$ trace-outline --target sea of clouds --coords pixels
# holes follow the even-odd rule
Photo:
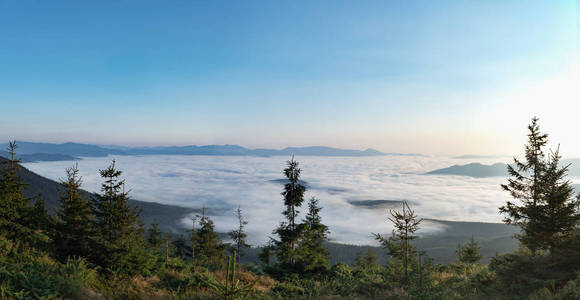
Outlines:
[[[296,157],[302,170],[302,178],[310,185],[305,197],[318,197],[323,208],[321,213],[324,223],[329,226],[331,239],[337,242],[357,244],[374,244],[372,233],[390,233],[391,227],[387,219],[387,209],[383,207],[367,208],[353,205],[348,201],[371,200],[393,200],[408,201],[419,217],[446,220],[492,222],[500,222],[502,218],[497,209],[509,199],[509,195],[501,190],[500,184],[505,182],[506,178],[475,178],[463,176],[435,175],[422,175],[426,172],[440,168],[477,161],[484,163],[507,162],[508,159],[456,159],[444,157],[382,156],[378,157]],[[281,193],[283,185],[273,180],[282,179],[287,157],[202,156],[121,156],[101,158],[84,158],[78,162],[85,189],[92,192],[99,192],[101,180],[97,170],[106,168],[114,158],[134,199],[198,208],[206,206],[212,209],[216,230],[224,232],[234,229],[236,222],[234,210],[239,204],[249,222],[247,227],[250,241],[255,244],[263,244],[282,219],[283,203]],[[77,162],[41,162],[24,164],[30,170],[46,177],[56,180],[65,176],[65,169]],[[435,234],[445,228],[433,222],[425,222],[422,234]],[[190,222],[184,218],[184,226]]]

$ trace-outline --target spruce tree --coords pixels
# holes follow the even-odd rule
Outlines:
[[[38,230],[45,233],[49,231],[52,227],[54,223],[54,219],[49,213],[45,206],[45,202],[40,194],[34,198],[32,205],[28,205],[26,223],[28,227],[34,230]]]
[[[552,255],[555,249],[559,247],[565,240],[571,236],[580,220],[579,205],[579,196],[574,196],[574,190],[569,180],[565,178],[569,166],[565,166],[561,167],[559,163],[561,159],[558,148],[555,152],[551,153],[548,160],[546,169],[542,177],[542,181],[543,187],[541,200],[538,204],[538,213],[534,222],[528,228],[536,233],[533,235],[537,238],[536,243],[540,249],[548,249]]]
[[[328,240],[329,228],[323,224],[320,215],[321,208],[319,205],[319,200],[313,196],[308,203],[308,212],[304,220],[299,226],[300,237],[297,249],[297,259],[300,270],[302,274],[321,274],[329,270],[329,259],[330,253],[322,244]]]
[[[380,242],[382,246],[388,250],[390,256],[403,261],[404,276],[404,280],[408,281],[409,261],[416,256],[416,250],[410,243],[410,241],[417,238],[415,233],[419,228],[419,226],[423,219],[420,219],[416,216],[414,211],[408,206],[407,202],[403,202],[402,211],[391,210],[389,211],[391,215],[388,219],[394,226],[393,232],[391,237],[387,238],[379,234],[375,234],[375,238]]]
[[[107,268],[120,270],[127,273],[133,273],[138,272],[140,267],[147,267],[144,260],[147,259],[146,254],[141,252],[145,245],[142,225],[139,219],[140,211],[137,207],[133,208],[128,204],[129,197],[124,187],[125,181],[120,179],[122,172],[116,169],[114,160],[105,170],[100,170],[100,174],[104,181],[101,187],[101,193],[96,195],[92,200],[92,212],[94,216],[94,227],[96,236],[97,246],[94,252],[96,256],[95,258],[97,263]]]
[[[237,257],[237,261],[240,261],[240,259],[243,254],[244,248],[248,248],[251,246],[246,242],[247,234],[244,229],[248,223],[242,215],[242,211],[239,205],[235,212],[238,223],[237,229],[233,230],[228,233],[229,237],[233,240],[233,244],[230,250],[232,253],[236,253]]]
[[[225,257],[225,245],[221,241],[220,236],[215,232],[213,221],[206,215],[204,207],[202,215],[199,221],[199,228],[196,232],[197,238],[197,243],[195,246],[195,250],[196,260],[202,264],[217,265],[221,263]]]
[[[148,230],[148,236],[147,240],[150,246],[157,252],[159,252],[161,248],[163,242],[162,237],[162,233],[159,229],[157,222],[155,220],[155,222],[151,224],[149,229]]]
[[[88,257],[91,249],[90,237],[92,236],[92,221],[90,204],[85,198],[84,193],[80,190],[82,183],[82,178],[79,174],[78,165],[76,164],[72,167],[66,169],[66,179],[60,181],[64,188],[64,191],[60,192],[60,206],[56,212],[57,220],[55,226],[55,234],[54,239],[57,256],[63,260],[69,257],[75,256]]]
[[[479,262],[482,258],[482,255],[480,253],[480,247],[476,240],[473,237],[464,245],[459,244],[456,253],[457,258],[459,262],[469,265],[472,265]]]
[[[23,193],[26,186],[22,181],[19,174],[19,164],[20,160],[16,157],[16,152],[17,146],[15,141],[10,141],[7,149],[9,154],[8,158],[2,160],[0,178],[0,220],[4,220],[6,222],[21,225],[25,225],[27,205],[27,200]]]
[[[287,168],[284,169],[284,174],[288,180],[284,187],[284,191],[280,194],[284,197],[284,204],[287,208],[283,211],[286,221],[281,222],[277,229],[275,229],[273,233],[278,235],[279,239],[273,241],[275,245],[275,251],[279,262],[291,269],[295,267],[297,254],[296,249],[299,237],[299,231],[296,222],[296,218],[299,212],[297,209],[301,206],[304,199],[304,194],[307,188],[300,183],[300,176],[301,170],[298,166],[298,162],[292,157],[291,161],[287,161]]]
[[[514,158],[514,166],[508,166],[508,171],[511,177],[502,188],[510,193],[517,202],[508,201],[504,206],[500,207],[500,212],[506,215],[503,222],[520,226],[523,232],[517,237],[534,255],[537,250],[547,249],[552,252],[566,235],[571,233],[580,217],[577,211],[579,201],[573,197],[573,190],[569,181],[565,179],[568,166],[559,166],[560,161],[559,150],[551,154],[547,159],[543,149],[548,141],[548,135],[541,133],[537,118],[533,118],[531,123],[528,127],[528,143],[525,147],[526,162]]]

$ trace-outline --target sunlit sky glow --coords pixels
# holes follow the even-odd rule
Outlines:
[[[518,154],[525,140],[525,126],[533,115],[540,117],[542,126],[561,147],[563,155],[580,157],[580,67],[579,6],[577,1],[332,1],[93,1],[0,1],[0,141],[12,139],[33,141],[136,145],[239,144],[250,148],[319,145],[363,149],[369,147],[388,152],[416,152],[430,154]]]

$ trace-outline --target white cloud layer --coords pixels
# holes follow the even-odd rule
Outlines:
[[[320,197],[323,220],[330,228],[333,241],[360,244],[374,243],[371,233],[389,233],[391,229],[384,208],[368,209],[351,205],[348,200],[407,200],[420,217],[450,220],[493,222],[502,221],[497,209],[510,197],[499,188],[504,178],[475,178],[459,176],[449,176],[421,175],[430,170],[476,161],[436,157],[418,157],[389,156],[385,157],[297,157],[302,169],[302,178],[311,186],[305,197]],[[281,196],[282,184],[270,181],[283,178],[286,157],[167,156],[117,156],[116,160],[134,199],[199,208],[204,205],[211,208],[218,208],[217,215],[212,216],[218,231],[229,231],[235,227],[234,208],[240,205],[249,221],[248,228],[250,241],[257,244],[264,243],[274,227],[282,220],[283,201]],[[85,158],[78,162],[85,189],[94,192],[99,190],[101,181],[97,171],[106,167],[114,157],[102,158]],[[70,167],[73,162],[41,162],[24,164],[30,170],[52,179],[63,178],[65,167]],[[422,234],[441,230],[431,225]],[[497,162],[497,160],[481,161],[485,163]]]

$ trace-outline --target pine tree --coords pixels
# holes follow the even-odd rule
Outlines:
[[[329,270],[329,258],[330,254],[328,250],[324,247],[323,243],[328,240],[329,228],[322,223],[320,215],[321,208],[319,205],[319,200],[313,196],[308,203],[308,212],[304,220],[299,226],[300,239],[297,249],[297,260],[301,274],[320,274]]]
[[[80,189],[82,184],[82,178],[79,174],[78,166],[76,163],[73,167],[65,169],[67,178],[61,182],[65,189],[60,195],[60,208],[56,211],[57,219],[55,226],[55,236],[54,238],[57,255],[63,260],[69,257],[75,256],[88,257],[90,253],[91,243],[90,237],[92,236],[92,221],[90,205],[85,198],[83,193]]]
[[[511,177],[502,188],[510,193],[515,200],[519,200],[519,203],[508,201],[505,206],[500,207],[500,212],[506,215],[504,222],[521,226],[522,234],[518,235],[518,240],[535,254],[537,250],[548,249],[552,252],[561,240],[573,230],[580,217],[577,211],[579,201],[573,197],[573,190],[569,181],[565,179],[568,167],[559,167],[560,158],[558,149],[546,159],[543,149],[548,141],[548,135],[540,132],[537,118],[533,118],[531,123],[528,127],[528,143],[525,147],[526,162],[522,162],[514,157],[514,166],[508,166],[508,171]]]
[[[297,209],[301,206],[304,199],[304,195],[306,188],[299,181],[301,170],[298,165],[293,156],[290,161],[287,161],[287,167],[284,171],[284,174],[288,180],[284,187],[284,191],[280,194],[284,197],[284,204],[287,208],[282,212],[287,221],[281,222],[280,226],[272,232],[278,235],[279,239],[274,241],[276,254],[279,262],[291,268],[295,267],[297,254],[296,249],[299,237],[299,231],[296,224],[296,218],[299,212]]]
[[[409,260],[416,256],[414,247],[409,242],[419,236],[414,235],[423,219],[418,219],[413,210],[408,206],[407,202],[403,202],[402,211],[389,210],[391,217],[388,217],[389,221],[393,223],[394,229],[391,237],[387,238],[384,237],[379,234],[375,234],[375,238],[388,250],[390,256],[403,261],[404,275],[404,281],[408,280],[409,264]]]
[[[459,244],[456,253],[458,261],[465,264],[470,265],[477,263],[481,260],[482,256],[479,251],[480,249],[479,245],[473,237],[464,245]]]
[[[237,261],[240,261],[240,259],[243,254],[244,248],[249,248],[250,246],[246,241],[247,235],[244,229],[248,223],[242,215],[242,211],[239,205],[235,212],[236,213],[236,217],[238,221],[238,228],[229,232],[228,235],[233,241],[233,245],[231,248],[231,253],[236,253],[237,257]]]
[[[128,203],[129,197],[124,187],[125,181],[118,178],[123,173],[115,168],[115,163],[114,159],[110,166],[104,170],[100,170],[100,174],[104,181],[101,187],[101,194],[97,194],[92,200],[92,212],[94,216],[94,227],[96,235],[97,247],[95,251],[97,263],[107,268],[121,270],[127,273],[136,273],[141,266],[146,267],[143,260],[147,259],[146,254],[139,251],[145,247],[145,242],[143,234],[143,228],[139,218],[141,211],[137,208],[132,208]]]

